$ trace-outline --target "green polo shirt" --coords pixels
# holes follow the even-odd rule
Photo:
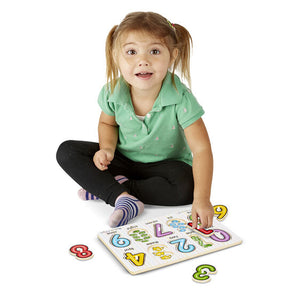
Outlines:
[[[122,77],[121,77],[112,95],[106,85],[102,89],[98,98],[98,102],[103,112],[111,116],[115,116],[116,123],[119,125],[119,138],[117,148],[123,155],[134,161],[147,163],[160,161],[168,159],[182,161],[192,165],[192,155],[184,134],[184,129],[200,118],[204,113],[204,111],[188,88],[179,79],[175,74],[175,82],[177,91],[172,83],[171,74],[168,72],[165,78],[158,96],[151,110],[145,117],[144,121],[140,121],[135,114],[130,95],[130,89]]]

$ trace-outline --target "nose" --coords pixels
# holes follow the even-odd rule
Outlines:
[[[149,61],[146,56],[147,55],[142,55],[139,57],[138,66],[140,67],[145,66],[149,66]]]
[[[144,66],[148,66],[150,65],[146,62],[140,62],[139,65],[139,67]]]

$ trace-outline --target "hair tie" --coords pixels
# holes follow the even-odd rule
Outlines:
[[[171,23],[168,19],[167,21],[168,23],[171,28],[175,31],[176,29],[173,23]]]

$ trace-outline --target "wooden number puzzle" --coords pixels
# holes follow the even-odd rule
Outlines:
[[[216,219],[214,219],[213,227],[206,229],[200,229],[199,224],[197,229],[192,229],[191,210],[175,214],[133,224],[129,224],[124,226],[105,231],[99,233],[98,237],[126,269],[130,274],[137,274],[169,265],[220,250],[240,244],[243,241]]]

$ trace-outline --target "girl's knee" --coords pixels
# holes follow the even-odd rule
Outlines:
[[[188,167],[182,168],[180,173],[177,174],[176,182],[177,190],[177,201],[178,205],[187,205],[192,203],[193,201],[194,187],[194,182],[192,170],[189,165]]]
[[[194,186],[192,182],[186,182],[185,184],[179,185],[178,184],[177,191],[177,205],[185,205],[192,204],[193,200],[193,188]]]
[[[64,166],[67,161],[69,161],[71,153],[72,153],[72,149],[74,144],[74,141],[68,140],[60,144],[57,150],[56,155],[56,159],[59,164],[59,165]]]

